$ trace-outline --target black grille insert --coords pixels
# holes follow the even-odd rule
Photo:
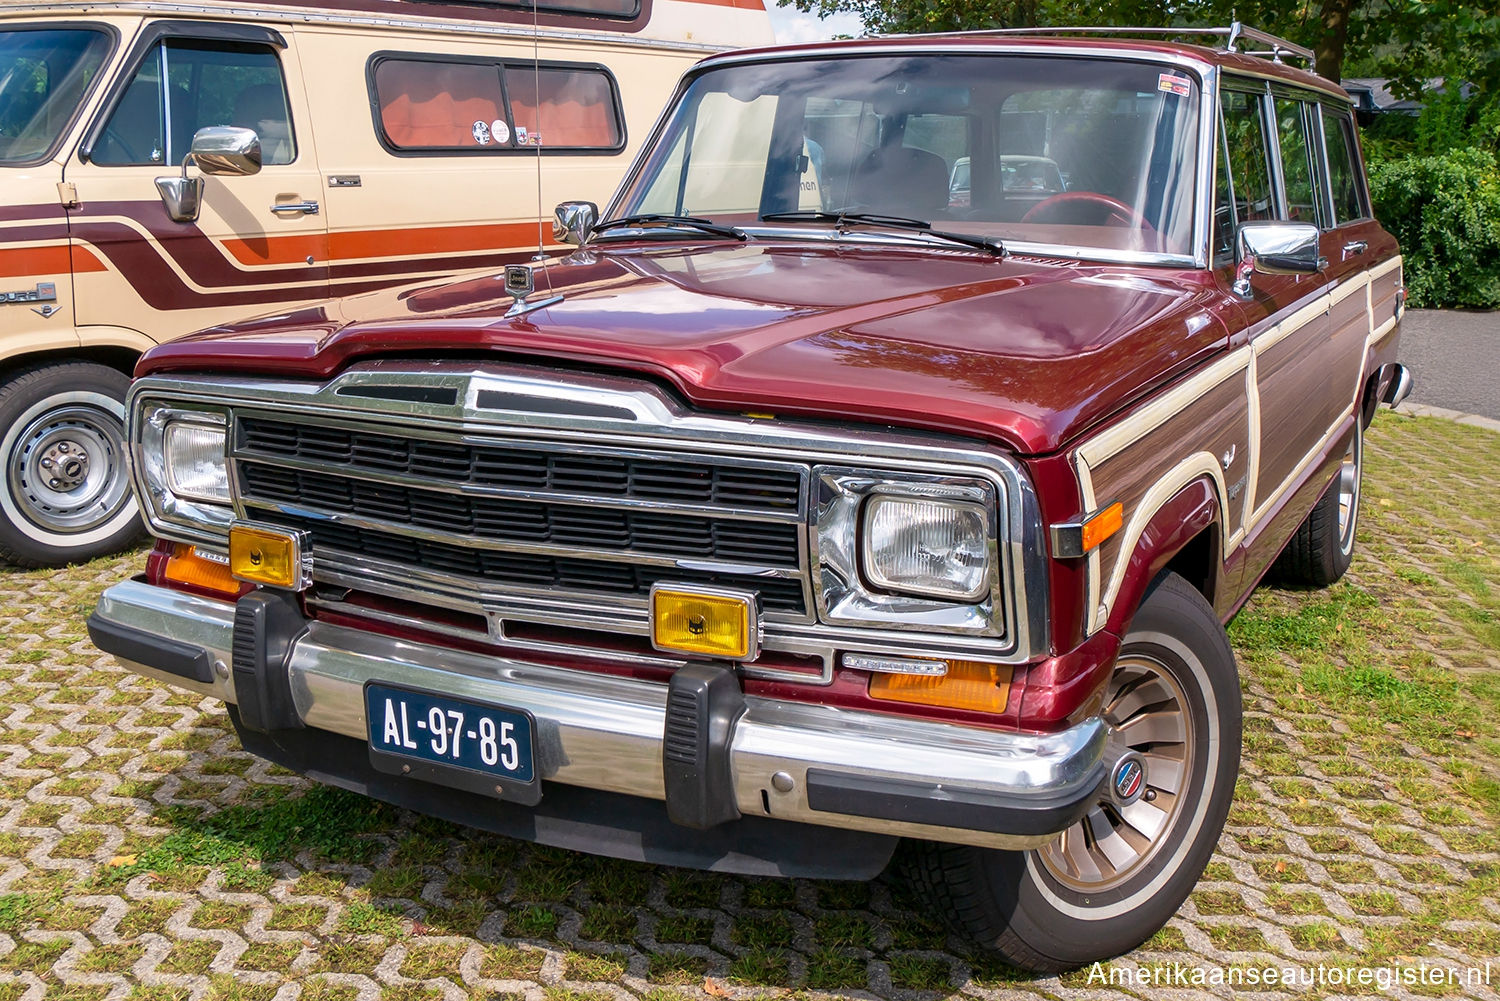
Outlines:
[[[803,614],[805,610],[800,580],[701,572],[662,567],[644,567],[628,563],[476,549],[280,513],[268,514],[260,520],[310,532],[314,552],[331,551],[497,584],[544,589],[561,589],[646,598],[652,585],[659,581],[736,586],[759,592],[765,609]]]
[[[350,429],[245,417],[239,419],[242,450],[267,456],[302,460],[330,467],[368,470],[440,481],[542,492],[582,493],[594,496],[778,511],[797,511],[800,505],[801,477],[796,471],[742,466],[705,459],[651,459],[414,439]]]

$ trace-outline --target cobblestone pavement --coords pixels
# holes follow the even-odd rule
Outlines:
[[[1106,988],[1099,978],[1135,969],[1164,971],[1354,963],[1455,968],[1492,963],[1491,982],[1395,987],[1391,995],[1500,996],[1500,512],[1500,435],[1447,422],[1384,415],[1371,433],[1359,557],[1347,581],[1321,594],[1263,590],[1231,629],[1245,673],[1246,761],[1228,828],[1201,884],[1177,917],[1144,948],[1104,969],[1034,979],[965,953],[892,882],[841,884],[718,877],[557,852],[441,824],[306,782],[237,751],[223,708],[124,673],[88,643],[82,622],[102,587],[141,566],[140,554],[58,573],[0,573],[0,998],[265,999],[524,997],[528,1001],[837,995],[896,999],[1102,996],[1183,997],[1198,993],[1178,982]],[[1351,992],[1328,984],[1295,991],[1300,998]]]

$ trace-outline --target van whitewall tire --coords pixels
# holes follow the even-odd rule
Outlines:
[[[963,937],[1014,966],[1036,972],[1057,972],[1118,956],[1146,941],[1175,914],[1197,883],[1217,843],[1230,806],[1240,760],[1242,704],[1235,658],[1223,628],[1205,599],[1179,576],[1166,573],[1152,586],[1123,641],[1107,701],[1107,718],[1116,706],[1124,716],[1113,725],[1179,708],[1183,748],[1169,741],[1139,744],[1147,762],[1143,793],[1170,809],[1156,838],[1144,839],[1132,828],[1126,831],[1117,807],[1106,805],[1109,773],[1094,812],[1116,824],[1116,837],[1128,834],[1143,847],[1116,871],[1103,863],[1093,875],[1067,879],[1059,860],[1065,857],[1063,836],[1038,850],[1019,852],[932,843],[913,844],[905,854],[904,872],[914,889]],[[1153,784],[1151,752],[1178,754],[1188,763],[1176,776],[1177,794]],[[1126,750],[1123,725],[1112,739],[1109,766]],[[1146,708],[1132,708],[1133,695],[1158,683]],[[1097,842],[1083,838],[1074,844],[1102,863]],[[1156,780],[1167,783],[1165,767]]]
[[[35,366],[13,373],[0,390],[0,559],[20,567],[33,568],[79,563],[122,550],[143,536],[145,530],[129,485],[124,400],[130,377],[110,367],[86,362],[62,362]]]

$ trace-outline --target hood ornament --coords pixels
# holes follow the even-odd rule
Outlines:
[[[514,264],[505,266],[503,277],[506,293],[513,297],[514,303],[504,315],[504,319],[512,319],[563,301],[565,296],[561,294],[555,295],[533,302],[528,302],[528,297],[535,292],[534,270],[530,265]]]

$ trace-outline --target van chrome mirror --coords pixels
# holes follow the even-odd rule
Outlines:
[[[1281,275],[1290,274],[1315,274],[1327,267],[1327,260],[1319,255],[1320,230],[1311,223],[1279,221],[1258,221],[1244,223],[1239,227],[1236,246],[1238,263],[1233,291],[1244,299],[1250,297],[1250,278],[1252,273]]]
[[[193,137],[189,155],[205,174],[227,176],[249,176],[259,172],[262,165],[262,147],[257,133],[253,129],[225,126],[209,126],[198,130]]]
[[[205,175],[246,176],[258,173],[261,168],[261,147],[258,135],[251,129],[223,126],[210,126],[198,130],[195,134],[189,151],[183,159],[180,176],[156,177],[155,183],[169,216],[176,222],[195,222],[199,217],[205,183],[202,177],[188,177],[188,165],[194,162]]]
[[[584,244],[598,220],[598,208],[595,203],[587,201],[569,201],[558,204],[555,208],[553,226],[553,238],[560,242],[577,246]]]

